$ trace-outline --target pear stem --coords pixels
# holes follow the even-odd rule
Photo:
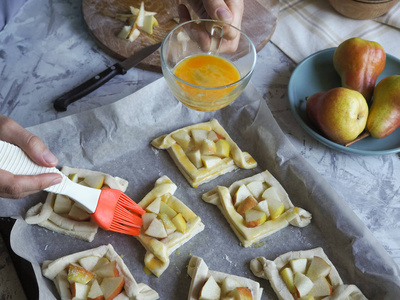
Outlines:
[[[353,144],[354,143],[359,141],[371,135],[370,134],[368,131],[366,131],[360,135],[355,139],[354,140],[349,142],[344,145],[346,147],[347,147]]]

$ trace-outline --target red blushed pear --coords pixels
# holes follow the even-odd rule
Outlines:
[[[364,97],[368,103],[370,103],[375,85],[378,77],[384,69],[386,61],[386,55],[382,46],[377,42],[365,40],[361,38],[351,38],[341,43],[334,52],[333,62],[335,69],[341,78],[342,87],[349,88],[360,92]]]
[[[392,75],[381,80],[374,89],[374,94],[373,101],[368,118],[367,125],[367,129],[370,135],[375,138],[382,138],[389,135],[400,126],[400,75]]]
[[[365,128],[368,116],[368,105],[361,93],[347,88],[338,87],[324,92],[317,93],[308,98],[306,106],[306,114],[309,119],[322,133],[327,139],[340,144],[344,144],[356,139]]]

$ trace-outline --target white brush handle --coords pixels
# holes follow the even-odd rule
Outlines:
[[[77,184],[73,182],[66,176],[56,168],[51,168],[40,166],[34,163],[21,149],[16,146],[0,140],[0,169],[7,171],[15,175],[37,175],[47,173],[56,173],[61,174],[63,178],[61,183],[49,187],[43,190],[54,193],[65,195],[73,199],[83,206],[89,213],[94,213],[96,209],[101,191],[101,190],[96,189]]]

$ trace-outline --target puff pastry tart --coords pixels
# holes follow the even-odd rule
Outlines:
[[[29,224],[36,224],[56,232],[60,233],[91,242],[94,238],[97,232],[98,228],[97,224],[91,220],[89,213],[82,209],[71,199],[65,196],[49,193],[44,203],[39,203],[28,210],[26,214],[25,221]],[[73,181],[94,188],[111,188],[120,190],[124,192],[128,185],[127,181],[118,177],[114,177],[104,173],[83,169],[72,168],[65,166],[60,170]]]
[[[349,300],[363,300],[367,299],[355,285],[345,285],[339,275],[335,267],[324,252],[322,247],[303,251],[294,251],[286,253],[278,257],[273,262],[263,257],[258,257],[250,261],[250,268],[255,276],[269,280],[273,288],[279,299],[285,300],[300,299]]]
[[[188,274],[192,279],[188,296],[188,300],[211,299],[231,300],[234,299],[259,300],[261,299],[263,289],[261,288],[259,283],[253,280],[247,278],[210,270],[202,258],[194,256],[189,260],[188,270]]]
[[[166,176],[162,176],[157,180],[153,189],[137,204],[147,211],[142,217],[143,221],[143,225],[141,229],[141,234],[137,237],[146,250],[144,262],[145,268],[158,277],[165,271],[170,262],[170,254],[193,237],[204,229],[204,225],[199,217],[181,201],[173,195],[178,187]]]
[[[144,300],[152,300],[159,299],[158,293],[144,283],[137,283],[122,259],[110,244],[84,251],[68,255],[57,259],[53,261],[44,261],[42,267],[42,272],[45,277],[53,281],[62,300],[81,299],[102,299],[107,300],[112,299],[127,300],[131,299]]]
[[[201,184],[208,182],[217,177],[238,168],[251,169],[255,168],[257,164],[250,154],[242,151],[239,147],[230,137],[217,120],[214,119],[207,122],[191,125],[174,131],[168,134],[159,137],[150,142],[153,146],[159,149],[166,149],[171,156],[177,166],[187,180],[193,187],[197,187]]]
[[[263,238],[289,225],[303,227],[309,224],[311,220],[311,214],[307,211],[293,205],[286,192],[279,182],[266,169],[266,171],[244,179],[235,182],[229,187],[218,186],[201,196],[204,201],[215,205],[220,209],[244,247],[248,247]]]

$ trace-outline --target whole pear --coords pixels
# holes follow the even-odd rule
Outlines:
[[[384,69],[386,61],[386,55],[384,49],[379,43],[355,37],[344,41],[337,48],[334,53],[333,62],[335,70],[337,71],[341,79],[342,87],[349,88],[360,92],[369,103],[370,103],[375,85],[378,77]]]
[[[365,128],[368,116],[368,105],[362,94],[357,91],[342,87],[338,87],[327,91],[317,93],[308,98],[306,105],[306,113],[309,119],[322,133],[325,137],[334,142],[342,144],[355,140]]]
[[[400,126],[400,75],[392,75],[381,80],[374,89],[373,100],[367,122],[367,129],[371,136],[375,138],[382,138],[387,136]]]

